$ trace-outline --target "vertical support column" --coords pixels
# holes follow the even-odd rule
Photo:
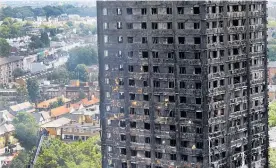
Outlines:
[[[99,68],[99,77],[98,77],[100,89],[100,107],[99,105],[100,113],[100,117],[101,135],[101,143],[102,163],[102,167],[108,167],[107,157],[106,142],[107,137],[106,130],[106,117],[105,108],[104,101],[105,103],[104,90],[104,74],[105,70],[104,67],[103,52],[103,48],[102,48],[104,43],[103,38],[100,38],[104,35],[102,31],[103,29],[103,24],[102,19],[103,21],[102,10],[102,3],[104,2],[97,1],[97,15],[98,19],[97,20],[98,48],[98,52]]]
[[[232,135],[231,137],[231,132],[229,132],[230,125],[231,123],[229,118],[231,111],[230,101],[231,97],[230,91],[229,87],[225,87],[226,91],[225,97],[226,97],[224,101],[225,101],[225,110],[226,126],[226,137],[225,135],[226,141],[226,167],[231,167],[231,154],[232,156],[231,149],[231,141]],[[227,9],[228,3],[227,1],[223,1],[223,30],[224,34],[223,39],[225,48],[224,49],[224,56],[222,59],[222,60],[224,63],[228,61],[229,56],[227,50],[228,52],[228,47],[227,47],[229,42],[228,37],[228,24]],[[225,82],[224,80],[226,86],[229,86],[229,80],[233,76],[229,77],[229,65],[228,67],[226,63],[224,67],[225,71],[225,77],[226,75]]]
[[[250,68],[250,55],[249,57],[250,51],[250,43],[249,38],[250,28],[249,24],[250,18],[248,17],[249,15],[249,6],[251,3],[250,1],[246,3],[246,30],[246,59],[247,65],[246,69],[247,73],[247,110],[247,115],[248,123],[247,127],[248,137],[247,136],[248,141],[247,148],[248,146],[247,158],[248,164],[248,168],[251,168],[252,152],[252,148],[251,143],[252,139],[251,128],[251,106],[250,89],[251,85],[250,80],[251,75]]]
[[[176,130],[176,151],[177,161],[177,165],[182,166],[180,165],[181,159],[180,151],[181,149],[181,137],[180,124],[180,120],[179,101],[179,81],[178,64],[178,60],[176,52],[178,52],[178,50],[176,44],[177,38],[176,34],[177,28],[177,24],[173,24],[172,31],[173,29],[174,47],[174,75],[175,81],[174,79],[175,85],[175,105],[175,109],[174,107],[175,112]],[[176,20],[177,15],[177,11],[175,10],[173,10],[173,21],[171,22],[176,23],[177,23],[177,18]],[[172,7],[173,9],[177,9],[176,3],[172,2]]]
[[[150,134],[151,158],[151,167],[155,167],[155,121],[155,113],[154,108],[155,110],[154,101],[154,91],[153,77],[154,77],[153,73],[152,62],[153,62],[151,54],[149,54],[148,63],[149,72],[148,72],[149,90],[149,104],[150,122],[150,130],[151,136]],[[146,1],[147,11],[147,32],[148,46],[148,50],[149,52],[152,51],[152,28],[149,21],[152,19],[150,19],[150,15],[151,9],[150,2]]]
[[[201,40],[201,54],[202,74],[202,101],[202,113],[203,117],[202,117],[203,137],[203,167],[209,167],[209,138],[208,127],[209,129],[208,121],[209,117],[208,116],[209,106],[208,101],[209,103],[208,92],[208,66],[207,47],[207,37],[206,28],[207,30],[206,23],[206,9],[207,7],[206,2],[202,2],[200,6],[201,18],[201,22],[200,26],[201,28],[200,32]]]
[[[268,62],[267,53],[267,1],[263,1],[264,7],[263,11],[264,11],[265,14],[263,18],[264,19],[264,23],[263,23],[265,28],[264,35],[265,39],[264,40],[265,45],[264,46],[264,55],[265,53],[264,61],[265,77],[264,75],[265,82],[264,95],[265,93],[264,99],[265,119],[265,125],[266,123],[265,130],[266,135],[265,146],[265,167],[269,167],[269,152],[268,154],[269,146],[269,142],[268,125],[268,86],[268,71],[267,66]]]

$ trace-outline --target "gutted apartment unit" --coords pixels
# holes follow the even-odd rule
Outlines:
[[[226,2],[200,1],[97,1],[98,21],[98,36],[99,50],[101,101],[100,107],[101,113],[102,141],[103,167],[126,168],[184,168],[188,167],[207,168],[268,168],[267,90],[266,11],[266,1],[230,1]]]

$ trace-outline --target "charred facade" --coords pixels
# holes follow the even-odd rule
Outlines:
[[[233,168],[244,167],[253,168],[268,167],[268,143],[267,82],[266,1],[232,1],[226,2],[200,1],[97,1],[98,23],[99,60],[100,66],[99,77],[101,93],[101,116],[103,167],[126,168],[167,168],[174,167]]]

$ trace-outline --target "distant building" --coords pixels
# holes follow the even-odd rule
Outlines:
[[[23,20],[28,21],[35,21],[35,18],[33,17],[27,17]]]
[[[6,84],[13,81],[13,72],[16,68],[20,68],[23,69],[23,57],[15,56],[10,56],[12,57],[8,57],[0,58],[0,84]]]
[[[68,124],[61,127],[61,139],[65,141],[76,141],[81,140],[85,141],[89,138],[94,136],[98,136],[100,134],[100,130],[101,130],[99,125],[96,125],[84,123],[71,123],[73,124]]]
[[[70,14],[72,15],[68,15],[69,20],[71,21],[80,20],[82,18],[80,16],[75,14]]]
[[[269,102],[275,101],[276,99],[276,85],[268,85],[268,90]]]
[[[0,100],[15,100],[17,97],[17,90],[15,89],[0,89]]]
[[[32,113],[32,114],[36,121],[38,125],[41,125],[47,123],[51,121],[51,117],[49,113],[50,112],[44,111],[40,111],[42,112]]]
[[[67,14],[63,14],[58,17],[58,21],[69,21],[69,18]]]
[[[61,130],[62,126],[63,126],[70,123],[71,121],[70,119],[66,118],[60,118],[55,120],[54,120],[45,124],[41,125],[41,128],[45,128],[48,132],[49,130],[49,135],[52,137],[60,137],[61,135]]]
[[[47,21],[47,20],[46,16],[37,16],[36,20],[39,22],[43,22]]]
[[[273,82],[273,80],[274,76],[276,81],[276,61],[269,61],[268,64],[268,81],[270,85],[275,85],[276,83]]]
[[[35,109],[33,105],[29,102],[25,102],[23,103],[17,104],[9,107],[9,111],[12,115],[16,116],[15,115],[20,112],[25,112],[30,113],[35,112]]]
[[[36,108],[40,110],[45,110],[49,109],[50,104],[58,101],[58,100],[60,97],[65,104],[66,104],[70,102],[71,100],[66,98],[62,95],[59,97],[57,97],[44,101],[37,104]]]
[[[65,117],[63,116],[69,113],[71,109],[69,105],[63,105],[65,106],[61,106],[50,110],[50,115],[52,120],[59,119],[57,118]]]
[[[32,65],[36,60],[37,62],[37,55],[30,55],[26,57],[24,57],[23,62],[23,69],[26,71],[30,71],[32,69]]]

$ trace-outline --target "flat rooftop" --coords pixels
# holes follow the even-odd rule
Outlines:
[[[24,57],[20,56],[12,56],[8,57],[0,58],[0,65],[9,64],[7,63],[15,62],[21,60],[23,60]]]

